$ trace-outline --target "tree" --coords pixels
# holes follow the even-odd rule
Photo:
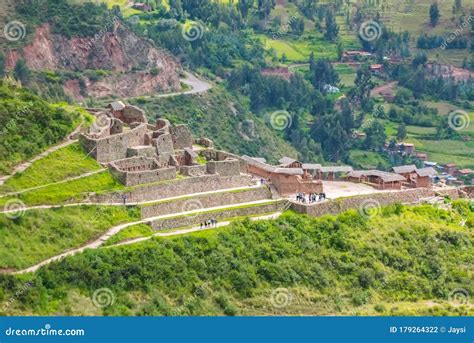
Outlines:
[[[406,138],[407,130],[406,132],[406,127],[405,123],[402,122],[398,127],[397,132],[397,138],[398,140],[402,140]]]
[[[311,81],[314,87],[323,93],[325,85],[335,85],[339,82],[339,78],[337,73],[334,69],[332,65],[328,60],[324,59],[320,59],[315,62],[313,53],[310,56],[310,69]]]
[[[240,11],[243,18],[246,18],[248,15],[250,9],[252,8],[254,4],[254,0],[240,0],[238,3],[238,8]]]
[[[24,59],[19,59],[16,64],[14,68],[14,77],[18,80],[22,82],[22,84],[26,84],[29,82],[30,78],[30,71]]]
[[[364,66],[357,71],[355,82],[355,87],[351,91],[351,97],[355,99],[361,103],[363,103],[366,98],[367,100],[370,96],[370,92],[375,86],[372,80],[372,75],[368,67],[369,66]]]
[[[3,78],[5,75],[5,57],[3,53],[0,53],[0,78]]]
[[[326,26],[326,30],[324,35],[325,39],[329,40],[330,41],[334,41],[337,37],[339,32],[339,28],[336,22],[334,15],[331,11],[327,11],[325,20]]]
[[[431,4],[429,11],[430,21],[431,24],[434,28],[436,26],[439,20],[439,10],[437,2]]]
[[[368,149],[377,149],[383,147],[387,138],[384,127],[380,122],[376,121],[374,121],[366,130],[366,139],[364,143],[365,147]]]
[[[455,0],[454,8],[456,12],[458,12],[462,10],[462,1],[460,0]]]

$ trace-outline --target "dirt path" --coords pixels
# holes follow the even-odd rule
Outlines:
[[[140,98],[150,99],[155,98],[164,98],[177,96],[184,95],[189,95],[202,93],[206,92],[212,88],[213,88],[213,85],[196,77],[196,76],[191,73],[184,71],[186,77],[181,79],[180,81],[185,84],[192,88],[191,89],[182,91],[164,94],[149,95],[145,96],[140,96]]]
[[[195,196],[228,192],[261,187],[257,183],[256,185],[241,187],[224,189],[202,192],[177,196],[173,197],[165,198],[155,200],[140,202],[127,202],[126,205],[131,206],[145,205],[150,204],[175,200],[186,198],[190,197],[190,195]],[[51,209],[67,207],[86,206],[124,206],[123,202],[115,203],[102,203],[84,202],[79,203],[62,204],[54,205],[41,205],[35,206],[25,207],[20,210],[23,212],[39,209]],[[14,213],[20,211],[17,209],[13,210],[1,210],[0,214]]]
[[[82,121],[79,125],[73,132],[69,134],[68,138],[60,144],[53,146],[44,151],[32,159],[21,164],[15,167],[10,175],[0,177],[0,186],[4,184],[6,180],[7,180],[18,173],[22,172],[28,168],[32,163],[45,157],[56,151],[73,143],[78,140],[72,138],[78,133],[79,133],[85,121]]]
[[[86,173],[78,176],[67,178],[63,180],[60,181],[42,185],[14,192],[11,192],[0,195],[0,198],[17,195],[31,191],[47,187],[52,185],[56,185],[76,180],[83,178],[106,171],[108,169],[104,168],[103,168],[98,170]],[[0,213],[2,213],[1,210]]]
[[[96,239],[78,248],[73,249],[47,259],[43,261],[25,269],[13,272],[13,274],[22,274],[36,271],[43,266],[62,259],[62,258],[80,253],[87,249],[96,249],[102,246],[105,241],[111,237],[117,234],[124,229],[131,226],[139,224],[143,224],[157,220],[197,213],[217,210],[229,208],[230,209],[234,207],[250,205],[256,205],[261,203],[265,203],[279,200],[270,200],[266,199],[257,201],[238,204],[230,206],[227,205],[203,209],[199,209],[183,212],[170,214],[148,218],[133,222],[123,224],[113,227]]]
[[[216,228],[228,226],[232,221],[224,221],[222,222],[218,222],[215,226],[206,228],[202,228],[199,226],[181,230],[177,230],[172,232],[161,233],[159,232],[147,237],[141,237],[133,239],[112,245],[106,247],[115,247],[133,244],[149,240],[155,237],[165,237],[182,235],[190,233],[211,230]],[[261,220],[276,219],[283,213],[277,212],[268,215],[255,217],[251,217],[250,220]]]

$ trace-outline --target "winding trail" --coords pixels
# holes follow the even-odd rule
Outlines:
[[[132,239],[112,245],[103,248],[109,248],[128,245],[134,244],[145,241],[149,240],[155,237],[165,237],[182,235],[190,233],[211,230],[216,228],[223,227],[230,225],[232,221],[224,221],[222,222],[218,222],[215,226],[206,228],[202,228],[199,226],[194,227],[170,232],[162,233],[159,232],[147,237],[141,237],[134,239]],[[283,212],[276,212],[271,214],[262,216],[248,218],[251,220],[264,220],[275,219],[279,217]]]
[[[81,202],[79,203],[62,204],[52,205],[41,205],[25,207],[21,208],[22,209],[6,210],[4,209],[0,211],[0,214],[4,214],[15,213],[19,211],[25,212],[33,210],[42,209],[52,209],[68,207],[87,206],[124,206],[123,202],[113,203]],[[127,202],[126,205],[129,206],[134,206],[151,204],[170,201],[174,200],[178,200],[182,198],[189,198],[190,194],[182,195],[148,201],[138,202]],[[257,184],[249,186],[232,188],[209,191],[196,193],[191,194],[194,197],[202,195],[214,194],[230,192],[234,191],[241,190],[256,188],[260,187],[262,185]]]
[[[229,206],[227,205],[214,207],[203,209],[198,209],[177,213],[168,214],[144,219],[138,221],[121,224],[111,228],[96,239],[78,248],[72,249],[60,254],[47,259],[32,266],[24,269],[12,272],[12,274],[23,274],[37,271],[41,267],[64,258],[65,257],[74,255],[82,252],[88,249],[96,249],[102,246],[106,240],[128,227],[139,224],[144,224],[158,220],[187,215],[192,214],[204,213],[222,209],[231,209],[234,207],[249,205],[255,205],[263,203],[274,202],[279,200],[270,200],[266,199],[252,202],[242,203]],[[183,230],[176,232],[164,233],[160,234],[169,236],[183,234],[196,231],[196,227],[191,229]],[[154,236],[145,238],[149,239]]]
[[[185,90],[177,92],[162,94],[150,95],[144,96],[140,96],[141,99],[164,98],[177,96],[184,95],[190,95],[195,94],[204,93],[213,88],[213,85],[196,77],[195,75],[185,71],[184,73],[186,77],[179,80],[191,88],[190,90]]]

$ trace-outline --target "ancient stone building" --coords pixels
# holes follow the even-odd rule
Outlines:
[[[222,152],[214,152],[212,139],[204,138],[195,139],[187,126],[182,124],[174,126],[165,119],[158,119],[155,124],[149,124],[144,112],[139,108],[117,101],[107,106],[105,110],[97,115],[97,119],[88,133],[81,135],[80,141],[85,150],[99,162],[108,165],[110,172],[122,183],[129,186],[175,179],[180,172],[183,176],[194,177],[208,175],[215,175],[223,177],[238,176],[242,172],[241,162],[238,157]],[[208,164],[198,163],[198,152],[202,155]],[[200,144],[196,151],[193,146],[196,141]]]

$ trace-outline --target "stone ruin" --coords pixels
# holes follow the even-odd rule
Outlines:
[[[189,177],[213,174],[224,176],[240,175],[241,170],[239,158],[231,154],[224,155],[203,153],[207,150],[213,150],[214,145],[211,139],[205,138],[195,139],[187,126],[183,124],[173,126],[167,119],[158,119],[155,124],[149,124],[144,112],[138,108],[118,101],[109,105],[102,111],[96,115],[96,121],[91,127],[89,132],[80,135],[80,142],[88,154],[93,157],[100,163],[107,166],[112,174],[124,185],[129,186],[176,179],[178,173]]]

